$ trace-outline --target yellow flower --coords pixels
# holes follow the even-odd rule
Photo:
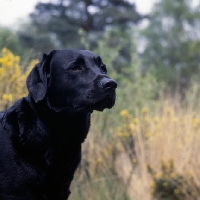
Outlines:
[[[146,131],[144,135],[146,137],[144,138],[149,138],[151,136],[151,132],[150,131]]]
[[[123,137],[125,135],[120,131],[116,133],[116,136],[119,137]]]
[[[192,123],[194,127],[198,127],[200,124],[200,119],[196,118],[195,117],[192,121]]]
[[[194,174],[192,170],[188,171],[188,176],[191,178],[193,178],[193,174]]]
[[[137,118],[133,118],[133,122],[134,124],[138,124],[139,123],[139,119]]]
[[[131,123],[130,126],[131,131],[135,131],[136,129],[136,128],[135,124]]]
[[[143,107],[141,111],[142,114],[147,114],[148,112],[148,108],[144,107]]]
[[[157,174],[158,179],[159,178],[161,178],[163,174],[160,172]]]
[[[121,111],[120,114],[122,117],[127,116],[129,114],[127,110],[126,111],[125,109]]]
[[[174,193],[177,194],[179,193],[179,189],[174,189]]]
[[[153,187],[156,187],[156,183],[153,181],[149,184]]]
[[[132,134],[129,132],[124,132],[123,136],[126,137],[130,137]]]
[[[2,96],[2,100],[10,101],[10,103],[13,99],[13,95],[11,94],[3,94]]]
[[[12,52],[5,48],[4,47],[0,53],[0,99],[5,101],[1,101],[0,108],[1,110],[5,108],[3,107],[9,103],[7,102],[11,102],[20,98],[23,96],[27,95],[26,82],[26,78],[28,74],[33,67],[36,63],[36,60],[32,61],[29,66],[25,72],[22,71],[22,67],[20,65],[20,57],[13,54]]]
[[[163,185],[165,187],[169,186],[168,185],[168,183],[167,182],[163,182],[162,186]]]

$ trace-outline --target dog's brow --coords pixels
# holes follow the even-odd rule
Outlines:
[[[85,61],[85,58],[84,60],[83,55],[82,57],[81,55],[77,57],[75,61],[75,63],[83,63],[84,65]]]
[[[95,57],[93,58],[96,64],[99,65],[102,63],[102,60],[100,56]]]

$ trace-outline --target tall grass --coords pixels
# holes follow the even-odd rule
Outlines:
[[[166,101],[158,102],[158,107],[150,112],[147,107],[137,111],[133,115],[127,110],[122,110],[119,114],[121,118],[121,124],[116,125],[112,124],[111,116],[106,113],[101,118],[97,113],[93,118],[93,125],[83,148],[83,161],[76,175],[72,185],[72,194],[70,198],[72,200],[97,199],[130,200],[173,199],[197,199],[200,195],[200,158],[199,154],[200,150],[200,117],[197,106],[195,112],[192,105],[182,106],[177,98]]]

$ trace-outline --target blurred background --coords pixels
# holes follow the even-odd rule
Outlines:
[[[118,82],[116,105],[111,110],[107,110],[102,113],[94,112],[92,118],[92,125],[87,139],[83,146],[82,163],[78,169],[71,187],[72,193],[69,200],[192,200],[198,200],[200,195],[200,101],[200,2],[196,0],[93,0],[0,0],[0,110],[8,108],[19,98],[27,94],[25,83],[28,74],[44,53],[48,53],[53,49],[71,48],[76,49],[87,49],[100,55],[107,66],[109,75]]]

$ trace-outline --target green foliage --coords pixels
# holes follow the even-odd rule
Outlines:
[[[53,49],[59,48],[58,47],[58,45],[57,45],[54,37],[46,33],[42,33],[41,31],[30,24],[25,24],[27,25],[21,25],[21,29],[18,31],[18,35],[20,43],[24,50],[30,51],[30,50],[34,52],[31,56],[35,57],[40,58],[42,53],[48,53]]]
[[[159,0],[155,5],[150,18],[149,24],[142,32],[142,33],[146,40],[146,42],[142,56],[144,71],[148,68],[153,68],[158,81],[163,80],[174,90],[175,86],[180,85],[181,88],[188,86],[192,77],[197,74],[200,74],[200,61],[199,57],[200,49],[200,41],[197,33],[199,29],[200,12],[198,7],[192,7],[192,1],[186,0],[175,1],[171,0]]]
[[[169,160],[168,162],[161,162],[161,172],[158,174],[156,174],[151,166],[148,165],[148,170],[151,175],[153,180],[152,185],[152,196],[157,199],[162,200],[176,200],[189,199],[196,200],[200,197],[197,195],[200,191],[200,190],[194,180],[192,172],[189,172],[185,174],[180,174],[175,171],[174,164],[173,160]]]
[[[28,45],[29,45],[27,38],[35,43],[34,47],[38,50],[37,45],[40,46],[40,42],[44,43],[48,46],[48,39],[50,38],[52,43],[60,48],[83,48],[81,45],[81,39],[79,34],[79,30],[82,30],[87,36],[89,40],[88,41],[95,44],[99,37],[100,34],[104,32],[107,27],[122,26],[124,30],[131,25],[129,24],[136,24],[146,16],[141,15],[136,11],[135,4],[125,0],[120,0],[115,1],[111,0],[98,1],[84,0],[55,0],[57,1],[46,2],[42,2],[38,3],[35,7],[35,11],[30,14],[31,20],[31,30],[36,30],[36,34],[32,33],[28,35],[25,33],[29,31],[30,26],[23,30],[21,39]],[[46,41],[42,34],[47,36]],[[38,36],[42,40],[37,40]]]
[[[10,50],[15,54],[20,55],[22,54],[22,48],[19,42],[19,40],[16,32],[11,30],[11,29],[3,27],[0,27],[0,49],[6,48]]]
[[[28,43],[24,44],[20,37],[20,35],[18,31],[12,30],[11,28],[1,27],[0,25],[0,50],[4,48],[6,48],[10,50],[13,53],[18,56],[20,56],[21,62],[22,64],[23,62],[22,69],[22,70],[26,70],[27,65],[28,66],[32,59],[39,58],[39,55],[41,55],[41,53],[40,51],[36,53],[33,49],[35,48],[33,47],[31,41],[25,41]],[[27,36],[32,34],[31,29],[31,27],[29,30],[30,32],[27,31]],[[29,43],[29,45],[28,46],[25,44]],[[23,31],[23,26],[21,28]]]

